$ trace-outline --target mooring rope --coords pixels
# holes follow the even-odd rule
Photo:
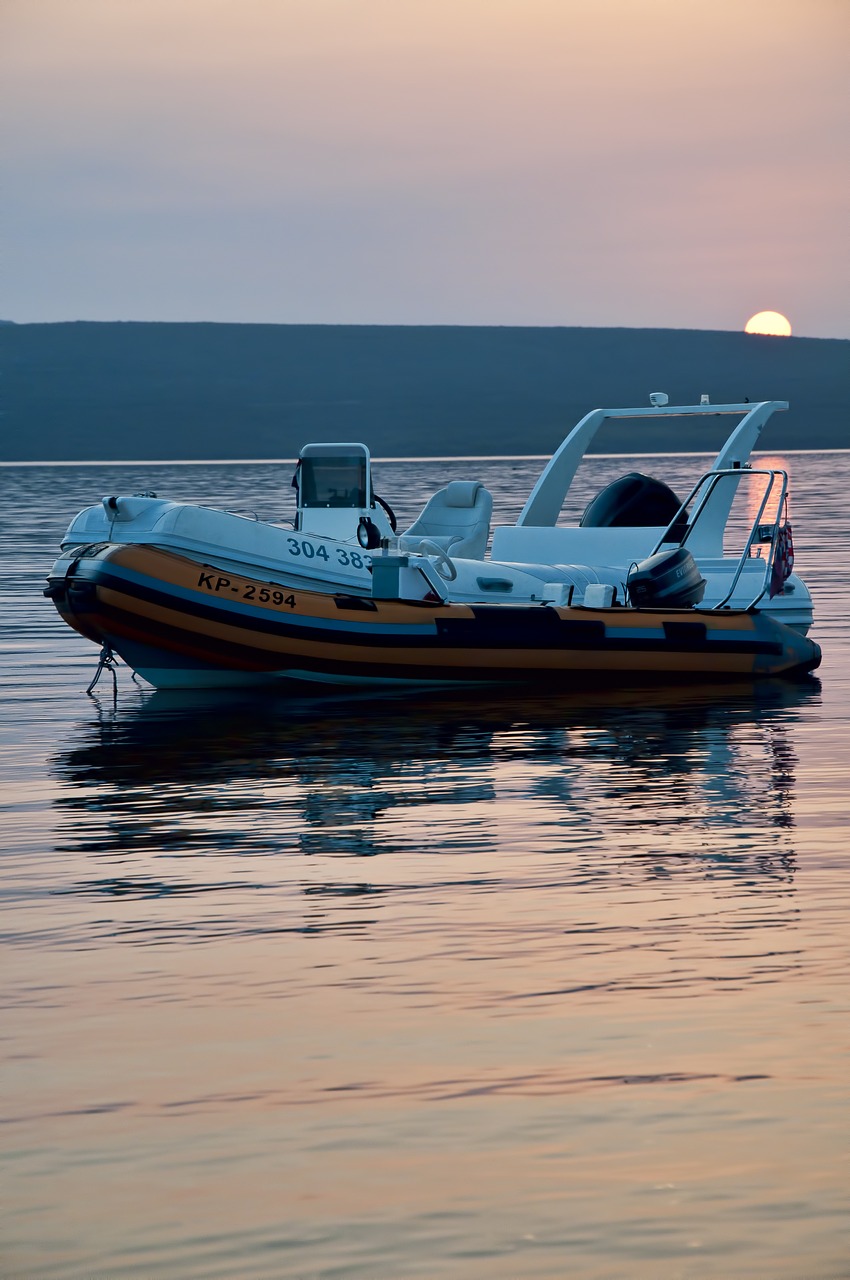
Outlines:
[[[113,652],[108,644],[104,642],[100,655],[98,666],[94,676],[86,691],[87,695],[91,695],[104,670],[108,669],[112,675],[113,685],[113,696],[117,698],[117,688],[116,661]]]

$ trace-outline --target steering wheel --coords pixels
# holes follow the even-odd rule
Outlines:
[[[384,510],[388,517],[391,529],[393,533],[397,533],[397,523],[395,514],[389,504],[373,491],[373,496],[375,500]]]
[[[418,553],[425,553],[430,557],[434,557],[436,570],[446,581],[451,582],[457,578],[457,570],[456,566],[449,556],[447,551],[434,542],[428,539],[422,539],[417,548]]]

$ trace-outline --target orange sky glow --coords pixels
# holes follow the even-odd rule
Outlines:
[[[848,337],[850,179],[844,157],[850,125],[850,6],[842,0],[692,0],[202,0],[7,0],[0,12],[0,107],[8,124],[3,145],[9,241],[3,309],[5,319],[194,319],[295,322],[615,325],[739,329],[744,318],[772,304],[788,315],[798,335]]]

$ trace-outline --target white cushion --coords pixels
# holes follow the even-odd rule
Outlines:
[[[481,482],[457,480],[449,482],[443,492],[446,506],[454,508],[471,508],[475,506],[477,495],[482,486]]]

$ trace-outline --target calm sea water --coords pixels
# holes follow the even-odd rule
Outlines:
[[[790,458],[797,566],[814,593],[823,668],[806,682],[546,697],[516,693],[248,698],[153,694],[120,669],[117,701],[105,680],[86,698],[97,650],[63,626],[40,590],[69,517],[105,493],[145,490],[279,519],[291,511],[290,467],[262,464],[0,468],[3,597],[0,624],[3,957],[1,1275],[12,1277],[280,1277],[388,1280],[404,1277],[740,1277],[818,1280],[850,1276],[850,888],[847,827],[850,750],[850,501],[850,453]],[[541,464],[520,460],[377,466],[379,487],[406,524],[446,478],[480,475],[495,492],[498,518],[514,518]],[[633,461],[592,460],[575,508]],[[639,464],[683,488],[700,463],[674,457]]]

